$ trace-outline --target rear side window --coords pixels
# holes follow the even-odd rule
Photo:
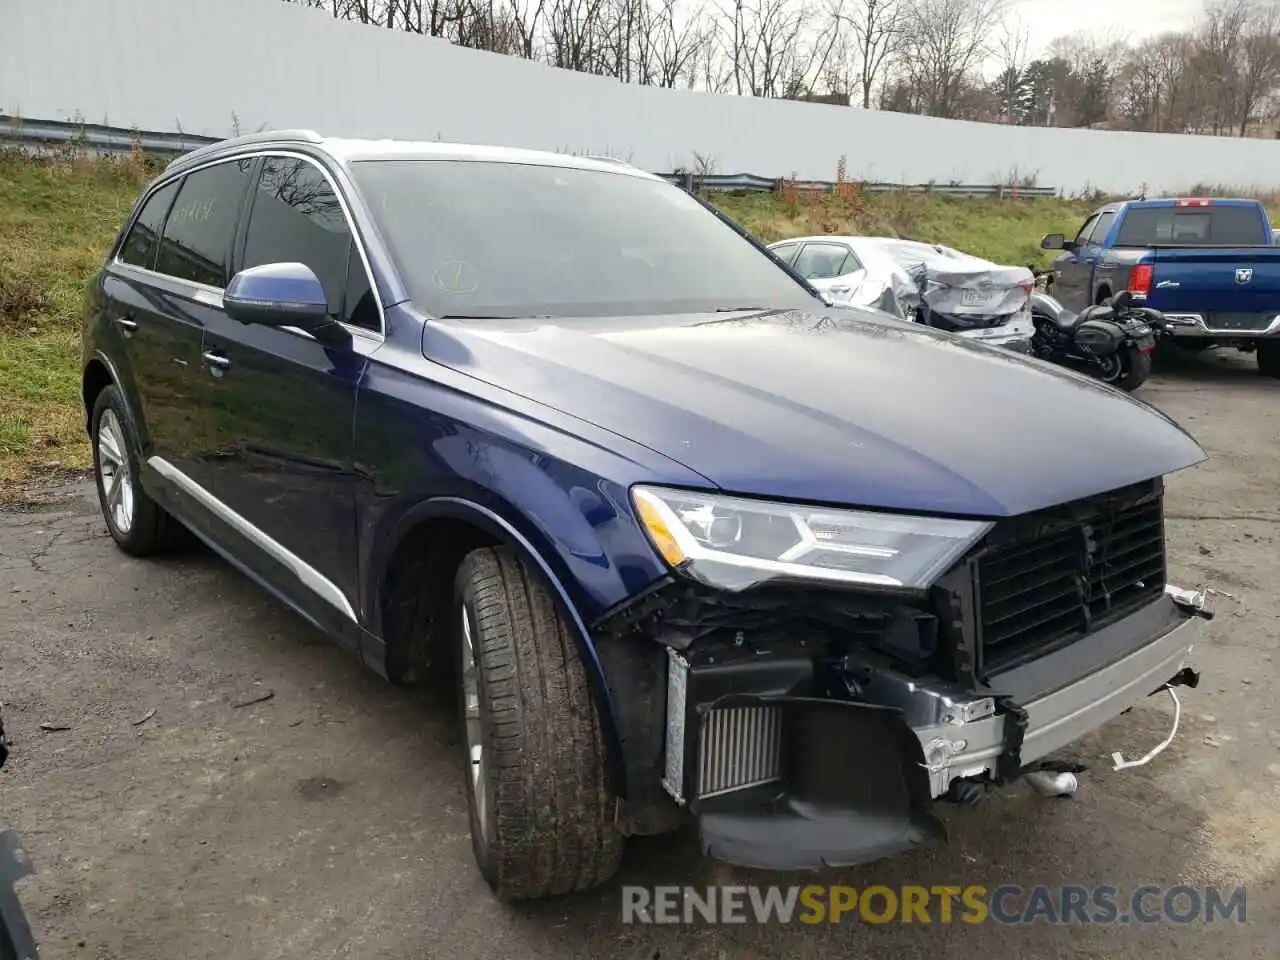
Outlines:
[[[244,249],[243,268],[278,262],[300,262],[311,268],[325,289],[331,314],[375,331],[379,328],[376,310],[360,303],[370,295],[369,284],[354,244],[354,239],[339,199],[322,172],[309,162],[294,158],[275,157],[264,160],[249,220]],[[344,304],[349,266],[357,283],[352,292],[352,302]]]
[[[849,271],[844,267],[850,256],[848,249],[837,244],[819,243],[807,243],[796,259],[794,270],[806,279],[832,279]]]
[[[790,265],[799,246],[797,243],[783,244],[770,248],[773,253],[786,264]]]
[[[225,288],[228,258],[242,201],[248,184],[252,160],[237,160],[223,163],[196,171],[186,176],[167,218],[155,270],[170,276],[219,288]]]
[[[1098,219],[1098,215],[1092,215],[1080,229],[1073,241],[1078,245],[1086,243],[1090,234]]]
[[[1088,236],[1088,243],[1096,245],[1101,244],[1105,239],[1110,230],[1116,215],[1114,212],[1109,211],[1101,214]]]
[[[150,269],[154,264],[165,217],[178,190],[177,182],[166,185],[155,191],[146,201],[122,245],[118,256],[121,262]]]
[[[1207,207],[1175,207],[1141,208],[1130,210],[1124,218],[1116,245],[1126,247],[1147,247],[1161,245],[1245,246],[1270,245],[1270,235],[1257,209],[1249,206],[1211,206]]]

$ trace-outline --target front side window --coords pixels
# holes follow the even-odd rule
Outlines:
[[[154,265],[164,220],[178,189],[178,184],[174,182],[159,188],[146,200],[121,248],[118,256],[122,262],[136,266],[151,269]]]
[[[371,296],[370,286],[354,243],[354,238],[339,199],[323,173],[312,163],[298,158],[269,157],[264,160],[247,227],[242,268],[248,268],[269,263],[300,262],[311,268],[324,288],[331,313],[338,318],[375,330],[380,329],[376,309],[359,303]],[[348,292],[348,269],[356,285]]]
[[[200,283],[221,289],[227,282],[227,265],[241,205],[249,180],[252,160],[232,160],[194,171],[184,177],[165,224],[155,269],[159,272],[181,279]]]
[[[653,315],[751,308],[811,309],[820,304],[773,259],[679,187],[626,172],[478,160],[398,159],[355,161],[354,176],[416,305],[434,316],[466,318]]]

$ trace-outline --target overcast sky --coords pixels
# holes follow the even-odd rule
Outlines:
[[[1091,34],[1110,39],[1127,39],[1132,43],[1163,32],[1184,30],[1193,25],[1204,8],[1203,0],[1014,0],[1013,9],[1029,29],[1031,57],[1040,56],[1055,37],[1084,30]]]

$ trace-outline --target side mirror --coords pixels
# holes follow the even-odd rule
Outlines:
[[[325,342],[338,343],[350,342],[350,334],[330,316],[326,293],[315,273],[303,263],[284,262],[263,265],[242,270],[234,276],[224,292],[223,307],[228,316],[243,323],[277,327],[296,327]]]
[[[1062,233],[1045,235],[1041,240],[1040,247],[1044,250],[1058,250],[1067,248],[1067,241]]]

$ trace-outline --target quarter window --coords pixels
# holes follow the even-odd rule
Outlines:
[[[149,269],[153,268],[165,217],[178,190],[178,183],[174,182],[159,188],[148,198],[120,249],[119,258],[124,263]]]
[[[790,265],[798,248],[799,245],[794,243],[776,245],[771,248],[772,252],[785,263]]]
[[[248,185],[251,159],[226,162],[192,172],[185,177],[166,221],[155,270],[167,275],[220,288],[225,288],[228,258],[244,193]]]
[[[311,268],[324,287],[331,314],[354,325],[378,331],[379,320],[369,281],[340,201],[324,175],[313,163],[295,158],[272,157],[264,160],[246,232],[243,268],[278,262],[300,262]]]

